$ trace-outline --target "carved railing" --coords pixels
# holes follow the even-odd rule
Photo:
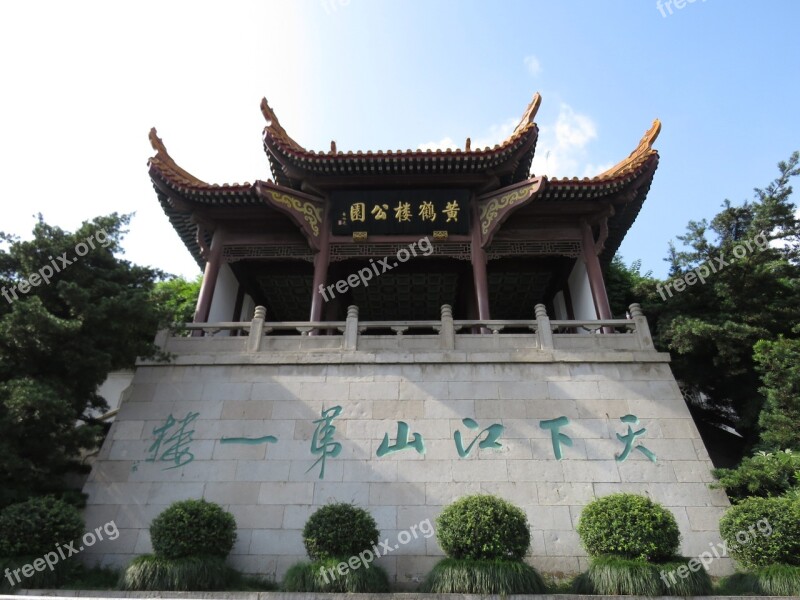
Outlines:
[[[358,350],[360,340],[391,337],[397,338],[425,336],[438,340],[436,347],[441,350],[455,350],[457,345],[456,340],[480,334],[497,338],[509,335],[536,337],[536,347],[543,349],[568,348],[576,342],[588,341],[587,335],[600,336],[609,340],[618,336],[631,336],[631,349],[654,350],[648,323],[638,304],[630,305],[630,319],[590,320],[549,320],[544,304],[535,305],[535,320],[454,320],[450,305],[442,306],[440,320],[410,321],[359,321],[357,306],[349,306],[346,321],[304,322],[266,322],[266,309],[260,306],[256,308],[253,320],[248,322],[194,323],[181,326],[179,330],[192,333],[193,337],[184,340],[216,338],[223,332],[228,336],[246,337],[245,347],[248,352],[257,352],[265,346],[264,340],[270,337],[274,339],[295,336],[317,336],[324,338],[336,337],[341,340],[341,348],[345,350]],[[156,342],[164,349],[175,332],[161,331]],[[604,342],[600,338],[597,345],[602,349]]]

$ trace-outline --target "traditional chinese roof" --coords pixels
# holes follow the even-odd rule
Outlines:
[[[549,178],[544,184],[537,201],[541,202],[552,201],[556,202],[586,200],[601,202],[606,201],[613,205],[614,213],[608,220],[609,234],[600,259],[605,263],[610,262],[628,230],[636,219],[650,188],[659,160],[658,152],[652,147],[661,130],[661,122],[656,119],[629,156],[604,172],[590,178]]]
[[[429,150],[343,151],[337,150],[335,142],[331,142],[330,150],[316,152],[305,148],[290,137],[265,99],[261,103],[261,109],[267,123],[263,134],[264,148],[269,158],[273,176],[278,184],[299,189],[304,181],[311,180],[314,186],[320,186],[336,178],[374,178],[382,176],[434,176],[440,179],[449,176],[481,175],[488,179],[498,176],[500,186],[508,185],[527,179],[539,131],[534,119],[541,104],[541,97],[537,92],[529,104],[516,128],[507,139],[491,148],[472,148],[468,137],[464,149]]]
[[[284,188],[271,182],[256,181],[255,183],[213,184],[206,183],[177,165],[167,151],[166,147],[154,128],[149,132],[151,144],[156,153],[148,162],[150,175],[162,208],[176,231],[200,267],[206,264],[202,249],[211,245],[211,234],[198,228],[198,218],[204,209],[231,205],[256,207],[266,214],[282,213],[292,219],[314,248],[320,233],[323,209],[322,200],[294,190]]]
[[[434,175],[436,181],[447,180],[449,175],[470,174],[484,180],[497,176],[499,180],[491,193],[501,199],[512,194],[516,199],[505,204],[508,209],[497,217],[497,227],[530,200],[537,204],[586,202],[612,208],[608,224],[608,237],[601,257],[605,263],[610,261],[636,217],[648,192],[658,161],[658,152],[652,148],[662,126],[657,119],[630,155],[608,170],[592,178],[549,178],[545,175],[534,177],[529,173],[538,131],[534,120],[542,99],[536,94],[510,137],[493,148],[471,149],[468,139],[464,150],[428,151],[417,150],[343,153],[333,146],[329,152],[314,152],[305,149],[289,136],[264,99],[261,107],[268,124],[264,131],[264,143],[277,182],[210,184],[196,177],[176,164],[153,128],[150,133],[150,141],[156,153],[148,162],[150,176],[161,204],[171,223],[199,265],[204,265],[201,249],[210,239],[199,240],[194,212],[199,208],[265,207],[290,217],[309,240],[312,247],[319,233],[322,213],[321,198],[297,191],[308,176],[317,183],[326,177],[341,176],[350,181],[383,175],[407,176],[417,182],[420,175]],[[537,188],[523,200],[517,189],[523,187]]]

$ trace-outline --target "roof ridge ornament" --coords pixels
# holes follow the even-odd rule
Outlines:
[[[152,148],[156,151],[157,155],[162,154],[169,156],[165,146],[161,138],[158,136],[156,127],[151,127],[149,134],[149,138]]]
[[[285,129],[281,125],[275,112],[269,105],[267,99],[263,97],[260,104],[261,111],[266,121],[266,127],[265,131],[269,131],[272,136],[277,138],[281,141],[289,146],[295,151],[308,152],[306,149],[289,136]]]
[[[651,155],[657,153],[652,147],[661,132],[661,122],[657,117],[651,126],[646,132],[635,149],[624,159],[609,169],[592,178],[594,180],[609,179],[633,169]]]
[[[542,98],[539,92],[536,92],[526,109],[519,123],[512,134],[512,138],[521,133],[524,129],[533,124],[537,113],[541,105]]]

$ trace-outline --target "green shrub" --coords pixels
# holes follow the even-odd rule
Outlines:
[[[447,594],[451,593],[493,595],[526,594],[542,594],[547,591],[547,587],[538,572],[532,567],[520,560],[461,559],[447,558],[438,562],[429,574],[419,590],[424,593]]]
[[[365,567],[353,569],[348,568],[342,576],[336,570],[341,561],[337,557],[310,562],[300,562],[290,567],[284,577],[282,585],[283,590],[289,592],[348,593],[384,593],[389,591],[389,582],[387,574],[381,567],[374,565],[366,565]]]
[[[186,500],[174,503],[155,518],[151,523],[150,530],[152,545],[156,556],[174,559],[193,556],[215,556],[223,558],[227,557],[233,547],[236,537],[236,525],[234,517],[218,505],[204,500]]]
[[[60,561],[55,564],[52,571],[45,567],[43,571],[34,571],[30,577],[25,577],[21,571],[15,575],[14,571],[33,564],[35,560],[41,560],[41,555],[21,556],[5,558],[0,558],[0,593],[6,593],[21,589],[50,589],[59,587],[71,578],[79,564],[74,561]],[[11,573],[12,582],[5,575],[7,568]],[[18,575],[20,582],[16,581]]]
[[[461,559],[477,559],[522,560],[528,550],[530,542],[530,533],[526,515],[521,509],[502,499],[491,495],[470,495],[462,498],[445,507],[437,519],[437,538],[442,549],[450,558]]]
[[[10,505],[0,511],[0,556],[9,557],[31,555],[39,557],[53,550],[57,544],[66,544],[80,538],[84,531],[84,523],[77,509],[73,506],[51,496],[33,498],[21,503]]]
[[[322,507],[312,514],[303,528],[303,541],[309,557],[313,560],[320,560],[354,556],[376,544],[380,535],[373,517],[364,509],[345,503],[334,503]]]
[[[711,486],[724,489],[733,502],[737,502],[751,496],[766,497],[780,496],[791,490],[800,488],[800,453],[794,453],[789,450],[772,453],[758,452],[754,456],[743,459],[739,466],[734,469],[714,469],[712,474],[720,480]]]
[[[574,580],[572,592],[576,594],[603,595],[675,596],[698,596],[711,594],[714,586],[708,574],[703,567],[696,571],[685,569],[686,577],[679,577],[675,572],[682,567],[686,567],[691,559],[675,557],[668,562],[656,564],[641,560],[633,560],[610,556],[603,556],[592,559],[589,569]]]
[[[727,544],[730,555],[743,566],[750,569],[780,564],[800,566],[800,502],[789,497],[766,498],[753,497],[742,501],[728,510],[720,521],[720,533]]]
[[[596,557],[604,555],[630,559],[639,559],[654,562],[665,561],[676,554],[680,543],[680,532],[674,517],[667,509],[645,497],[633,494],[614,494],[591,501],[583,510],[577,530],[584,547],[590,555]]]
[[[726,595],[755,595],[800,597],[800,567],[796,567],[784,565],[774,565],[746,573],[737,573],[722,580],[719,585],[719,593]]]
[[[172,559],[150,555],[143,555],[134,559],[121,575],[118,586],[121,590],[132,591],[213,591],[224,590],[239,579],[239,574],[225,563],[225,559],[218,556],[191,556]]]

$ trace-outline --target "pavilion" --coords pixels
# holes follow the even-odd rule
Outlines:
[[[536,93],[511,136],[493,148],[472,148],[469,137],[463,149],[342,152],[333,141],[328,151],[309,151],[290,137],[265,99],[260,106],[266,121],[262,142],[275,180],[239,184],[209,184],[188,173],[173,160],[154,128],[149,135],[156,154],[149,160],[149,173],[163,209],[191,254],[205,272],[195,317],[197,323],[250,320],[257,305],[265,306],[270,321],[336,321],[344,318],[348,305],[357,305],[363,319],[416,320],[438,318],[441,305],[452,305],[455,319],[530,319],[536,304],[543,304],[556,319],[612,319],[602,274],[636,217],[650,187],[660,157],[652,147],[661,127],[657,119],[631,154],[610,169],[592,178],[557,178],[530,174],[539,130],[534,120],[542,100]],[[379,275],[368,286],[354,286],[330,299],[319,291],[425,237],[431,239],[433,251]]]

